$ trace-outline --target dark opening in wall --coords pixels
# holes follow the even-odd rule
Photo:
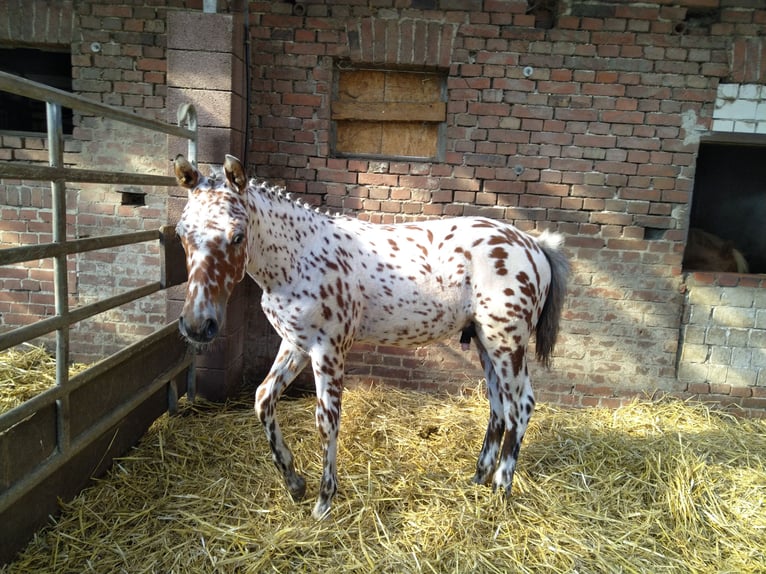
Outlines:
[[[70,92],[72,88],[70,52],[25,48],[0,48],[0,70]],[[44,102],[0,91],[0,130],[33,133],[45,133],[47,129],[46,124],[46,108]],[[72,109],[62,108],[63,133],[71,136],[73,127]]]
[[[690,218],[690,236],[684,253],[684,270],[735,271],[743,272],[742,266],[731,268],[732,260],[737,258],[737,251],[745,258],[750,273],[766,273],[766,138],[753,137],[746,143],[702,142],[698,155]]]
[[[558,0],[527,0],[527,13],[535,15],[535,28],[550,29],[554,27],[558,11]]]

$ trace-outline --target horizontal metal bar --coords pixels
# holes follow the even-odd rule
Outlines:
[[[157,186],[174,186],[178,185],[176,177],[151,174],[144,174],[59,167],[54,167],[38,164],[23,164],[16,162],[0,161],[0,178],[20,179],[40,181],[60,181],[86,183],[100,183],[126,185]]]
[[[93,237],[71,240],[64,243],[48,243],[36,245],[29,245],[0,249],[0,265],[8,265],[24,261],[54,257],[63,254],[81,253],[104,248],[109,248],[155,240],[159,239],[161,235],[161,230],[146,230],[137,232],[105,236]]]
[[[120,108],[87,99],[81,96],[48,86],[5,72],[0,72],[0,90],[42,101],[53,102],[76,111],[89,113],[95,115],[108,117],[125,123],[175,136],[191,139],[195,138],[195,131],[186,128],[147,118]]]
[[[66,318],[59,315],[40,320],[35,323],[28,325],[0,334],[0,351],[14,346],[72,324],[83,320],[100,313],[162,290],[161,282],[157,281],[96,302],[70,310]]]
[[[132,289],[123,293],[80,307],[70,310],[69,315],[70,319],[69,324],[78,322],[100,313],[154,293],[162,289],[161,283],[157,281],[138,288]]]
[[[24,480],[17,482],[0,494],[0,515],[17,500],[63,466],[99,437],[126,417],[146,400],[186,368],[193,357],[188,355],[186,359],[180,363],[170,368],[157,377],[139,393],[132,397],[82,434],[73,442],[65,453],[56,453],[27,475]]]
[[[0,414],[0,434],[1,434],[68,394],[72,393],[134,355],[142,352],[147,348],[154,345],[163,338],[176,332],[178,328],[176,320],[141,340],[95,364],[72,377],[65,386],[53,386],[10,410]]]
[[[58,315],[39,320],[34,323],[17,328],[0,334],[0,351],[7,349],[64,327],[67,323],[65,319]]]

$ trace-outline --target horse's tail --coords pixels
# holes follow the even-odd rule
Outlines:
[[[540,316],[536,326],[536,357],[545,367],[549,367],[557,338],[562,310],[567,288],[567,283],[570,267],[566,256],[561,249],[563,238],[560,234],[552,233],[545,231],[535,239],[548,260],[551,270],[551,285]]]

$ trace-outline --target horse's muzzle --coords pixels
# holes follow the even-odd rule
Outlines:
[[[197,344],[203,344],[210,343],[219,333],[219,326],[218,321],[212,318],[205,319],[197,328],[193,328],[187,323],[182,314],[179,318],[179,329],[182,335],[191,342]]]

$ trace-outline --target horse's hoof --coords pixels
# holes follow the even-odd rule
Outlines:
[[[481,475],[477,472],[472,478],[471,481],[473,484],[482,485],[486,485],[489,481],[489,476],[485,475]]]
[[[300,476],[296,476],[295,480],[287,485],[290,495],[294,502],[300,502],[304,498],[306,491],[306,483],[304,478]]]
[[[315,520],[319,521],[323,520],[328,517],[330,513],[331,505],[329,501],[322,501],[320,498],[317,502],[312,512],[312,516]]]

